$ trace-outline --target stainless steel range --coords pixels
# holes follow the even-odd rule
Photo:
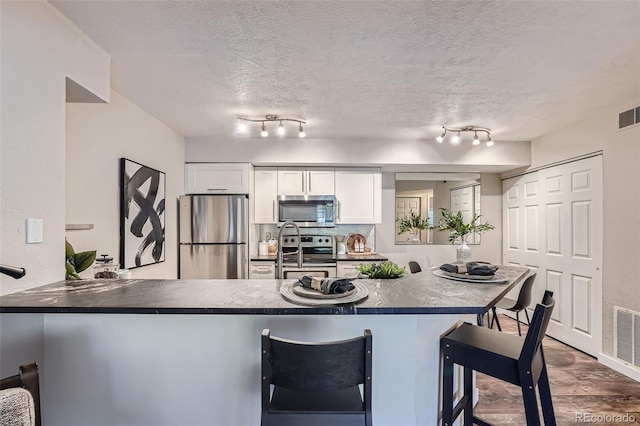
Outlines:
[[[292,253],[296,251],[298,246],[298,236],[294,235],[285,235],[283,239],[282,249],[284,254],[283,274],[283,278],[298,278],[304,275],[310,275],[318,277],[334,277],[337,275],[336,262],[333,252],[332,236],[322,235],[301,235],[300,241],[303,252],[303,261],[302,268],[297,267],[295,260],[295,255],[287,256],[287,253]]]

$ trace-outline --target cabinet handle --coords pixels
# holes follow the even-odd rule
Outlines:
[[[302,193],[305,194],[306,194],[306,189],[305,191],[306,185],[306,172],[303,172],[302,175]]]
[[[276,222],[278,221],[277,208],[276,200],[272,200],[273,210],[273,221]]]
[[[311,193],[311,175],[308,171],[307,173],[309,173],[308,176],[308,192]]]
[[[225,188],[207,188],[207,191],[226,191],[229,189]]]
[[[337,199],[336,201],[336,221],[339,221],[340,219],[340,203]]]

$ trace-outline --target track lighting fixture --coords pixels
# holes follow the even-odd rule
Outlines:
[[[471,126],[455,127],[451,127],[443,126],[443,130],[442,134],[437,137],[436,142],[441,143],[448,132],[454,133],[450,140],[453,145],[459,143],[461,137],[461,133],[466,132],[474,132],[474,137],[471,145],[480,145],[481,142],[478,133],[484,132],[486,135],[486,146],[490,147],[494,145],[491,135],[491,130],[487,128],[470,125]]]
[[[249,129],[245,122],[250,122],[261,123],[261,137],[268,137],[269,133],[265,123],[274,122],[279,122],[277,129],[277,136],[284,136],[287,132],[283,122],[295,122],[299,124],[299,128],[298,137],[303,138],[307,135],[303,128],[303,124],[307,125],[305,120],[293,118],[285,118],[270,114],[262,118],[252,118],[241,116],[237,116],[236,118],[238,122],[237,129],[237,134],[249,134]]]

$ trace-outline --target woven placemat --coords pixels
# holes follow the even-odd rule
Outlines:
[[[297,281],[293,281],[291,282],[284,282],[280,287],[280,291],[283,297],[288,301],[295,304],[310,306],[323,306],[345,304],[358,302],[368,297],[368,289],[362,284],[356,281],[353,283],[355,287],[354,291],[350,294],[344,297],[326,299],[310,298],[301,296],[293,292],[293,287],[299,285]]]

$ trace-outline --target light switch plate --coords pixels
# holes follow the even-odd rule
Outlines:
[[[39,218],[27,218],[26,223],[26,240],[27,244],[42,243],[43,241],[43,219]]]

